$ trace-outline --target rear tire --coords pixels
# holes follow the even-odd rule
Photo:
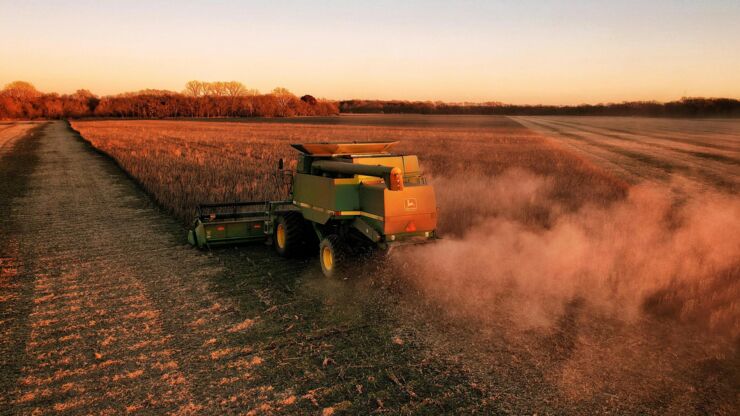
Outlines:
[[[331,234],[322,240],[319,246],[319,260],[323,274],[329,278],[342,278],[346,276],[347,267],[351,254],[345,241],[335,234]]]
[[[275,221],[275,228],[273,238],[274,246],[278,254],[284,257],[292,257],[299,253],[301,249],[305,244],[305,221],[301,213],[292,211],[278,215]]]

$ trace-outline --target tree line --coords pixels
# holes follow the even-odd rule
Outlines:
[[[208,118],[326,116],[342,113],[391,113],[489,115],[583,115],[673,117],[740,117],[740,100],[728,98],[687,98],[663,103],[655,101],[640,101],[600,104],[587,104],[568,106],[542,105],[515,105],[496,102],[474,103],[452,103],[424,101],[376,100],[354,100],[336,101],[317,99],[310,95],[298,97],[286,89],[279,87],[265,95],[236,81],[222,82],[189,81],[180,92],[150,89],[100,97],[85,89],[81,89],[72,94],[42,93],[28,82],[16,81],[8,84],[0,91],[0,119],[49,119],[95,117],[118,118],[168,118],[185,117]]]
[[[31,84],[22,80],[8,83],[0,92],[0,119],[51,119],[93,117],[122,118],[217,117],[267,117],[322,116],[339,114],[336,102],[317,99],[310,95],[299,97],[284,88],[279,87],[267,94],[261,94],[256,90],[247,88],[239,82],[215,82],[189,81],[182,92],[150,89],[100,97],[87,90],[81,89],[72,94],[42,93]]]
[[[600,104],[587,104],[568,106],[542,105],[515,105],[496,102],[478,103],[451,103],[424,101],[411,101],[353,100],[339,101],[339,109],[341,113],[396,113],[431,114],[488,115],[582,115],[672,117],[740,117],[740,100],[728,98],[685,98],[679,100],[663,103],[655,101],[640,101]]]

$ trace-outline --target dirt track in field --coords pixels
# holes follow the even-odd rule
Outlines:
[[[211,357],[223,348],[222,335],[240,324],[234,305],[211,294],[197,277],[220,272],[221,268],[207,257],[196,255],[171,235],[172,223],[145,204],[128,179],[116,172],[104,158],[95,155],[73,137],[62,122],[46,126],[43,139],[36,142],[36,168],[26,177],[31,191],[13,202],[8,233],[11,237],[2,250],[18,260],[5,274],[21,276],[13,291],[3,288],[3,296],[13,298],[28,314],[13,322],[3,321],[5,351],[14,351],[19,362],[15,381],[3,374],[6,384],[0,405],[21,412],[79,410],[100,412],[145,409],[156,410],[192,410],[204,405],[215,405],[237,393],[255,399],[262,394],[259,383],[250,373],[250,368],[260,364],[257,356],[248,356],[231,368],[223,368]],[[203,392],[219,382],[211,369],[218,368],[219,378],[227,378],[234,387],[221,389],[223,396]]]

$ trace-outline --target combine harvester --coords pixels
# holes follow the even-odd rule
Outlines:
[[[313,249],[318,243],[320,264],[323,272],[328,277],[341,276],[352,258],[363,249],[374,248],[386,251],[395,246],[428,242],[436,238],[437,212],[434,190],[425,180],[421,173],[417,156],[392,154],[389,150],[398,142],[370,142],[366,143],[315,143],[290,145],[300,152],[296,172],[283,170],[283,160],[278,166],[290,183],[290,199],[282,201],[241,202],[224,204],[206,204],[198,207],[198,214],[188,235],[189,243],[201,247],[257,241],[270,241],[281,256],[290,257],[302,251]]]

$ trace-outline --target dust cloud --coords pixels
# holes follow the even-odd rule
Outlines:
[[[517,326],[523,329],[551,326],[574,302],[585,302],[592,311],[629,322],[649,316],[673,320],[736,339],[740,336],[740,197],[708,191],[681,198],[670,192],[669,187],[647,184],[632,186],[626,198],[613,202],[585,202],[577,209],[566,209],[558,199],[550,179],[519,170],[488,178],[449,178],[434,180],[440,208],[440,231],[447,237],[435,244],[413,247],[395,258],[396,265],[417,289],[452,315],[484,321],[505,315]]]

